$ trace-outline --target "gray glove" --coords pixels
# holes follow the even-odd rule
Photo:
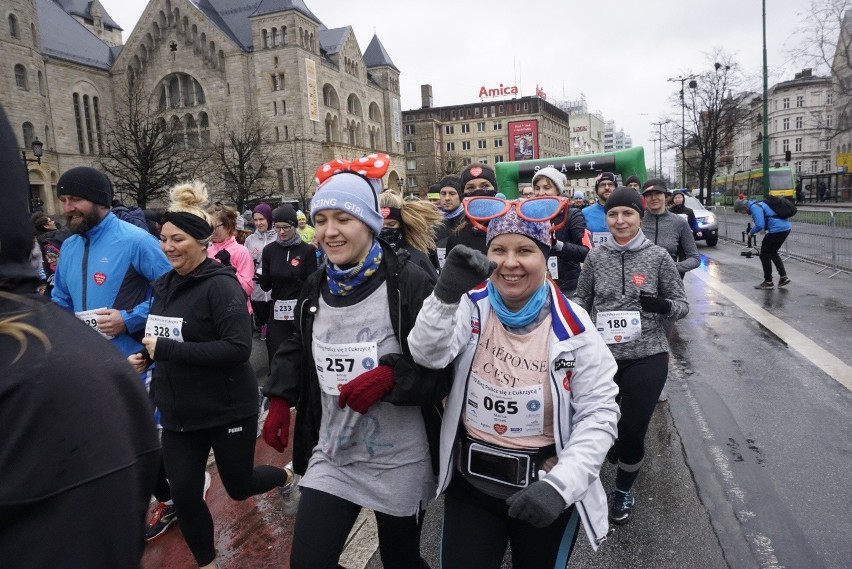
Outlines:
[[[506,502],[509,506],[508,515],[539,528],[543,528],[553,523],[565,509],[566,503],[560,494],[549,483],[539,480],[508,498]]]
[[[434,293],[437,298],[445,303],[452,304],[458,303],[464,294],[487,279],[498,265],[478,251],[463,245],[458,245],[452,249],[446,258],[445,263],[434,289]]]

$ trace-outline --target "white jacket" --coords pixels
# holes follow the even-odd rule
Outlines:
[[[244,245],[249,251],[254,261],[256,275],[262,273],[262,251],[265,246],[275,241],[277,237],[276,232],[272,229],[265,232],[256,231],[247,237]],[[262,290],[256,281],[249,299],[258,302],[270,302],[272,298],[271,292],[266,292]]]
[[[620,412],[615,398],[619,390],[613,380],[617,367],[616,362],[585,311],[565,297],[552,282],[548,280],[552,322],[549,354],[554,433],[559,462],[542,478],[558,491],[567,505],[575,504],[593,548],[597,548],[608,532],[606,495],[599,478],[600,469],[606,454],[616,438]],[[425,300],[414,327],[407,340],[415,363],[437,370],[452,363],[454,371],[453,385],[447,400],[441,431],[440,454],[439,494],[447,488],[454,471],[453,450],[461,425],[461,418],[471,368],[480,335],[492,313],[485,282],[463,297],[459,304],[446,304],[431,295]]]

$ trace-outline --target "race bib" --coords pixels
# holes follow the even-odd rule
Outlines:
[[[498,387],[487,382],[472,373],[466,399],[465,424],[482,431],[506,437],[519,437],[543,434],[544,425],[543,405],[544,401],[544,386],[540,385],[510,389]]]
[[[183,318],[152,315],[150,313],[146,321],[145,332],[145,337],[167,338],[182,343],[184,342],[182,331]]]
[[[446,247],[439,247],[436,249],[436,253],[439,265],[439,269],[444,267],[446,256]]]
[[[630,342],[635,340],[641,336],[641,320],[639,311],[606,311],[597,313],[597,329],[601,336],[607,344],[620,344]]]
[[[294,321],[294,313],[297,300],[293,299],[294,300],[276,300],[273,307],[273,316],[274,320],[285,321]]]
[[[339,395],[340,389],[344,384],[365,372],[375,368],[378,364],[378,350],[377,343],[371,342],[344,344],[328,344],[314,340],[313,345],[314,358],[321,389],[329,395]]]
[[[557,257],[555,256],[550,256],[547,261],[548,266],[548,270],[552,279],[557,280],[559,276]]]
[[[595,247],[608,242],[612,239],[611,233],[607,231],[608,232],[592,232],[592,246]]]
[[[98,329],[97,324],[98,315],[94,313],[99,310],[103,310],[106,308],[97,308],[97,309],[75,312],[75,316],[87,325],[97,331],[106,339],[110,340],[114,337],[105,334]]]

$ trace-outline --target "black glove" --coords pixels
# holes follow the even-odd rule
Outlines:
[[[539,528],[543,528],[553,523],[566,507],[566,503],[560,494],[549,483],[539,480],[508,498],[506,502],[509,506],[508,515]]]
[[[671,309],[671,304],[669,300],[658,296],[647,295],[641,294],[639,299],[643,311],[647,312],[656,313],[664,315],[670,313]]]
[[[231,266],[230,260],[231,256],[229,252],[224,248],[214,255],[214,258],[218,259],[223,265],[227,266]]]
[[[481,283],[489,277],[497,265],[480,252],[463,245],[458,245],[452,249],[446,258],[445,263],[434,289],[435,296],[440,300],[449,304],[458,303],[463,295],[475,286]]]

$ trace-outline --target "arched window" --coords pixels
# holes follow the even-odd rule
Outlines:
[[[42,72],[39,70],[37,75],[39,91],[40,95],[44,96],[45,94],[43,76]]]
[[[210,147],[210,140],[209,121],[208,116],[204,111],[200,115],[200,141],[202,147]]]
[[[280,47],[281,43],[280,42],[280,38],[279,31],[277,28],[273,28],[272,31],[272,41],[273,47]]]
[[[34,129],[33,125],[29,122],[24,122],[22,126],[24,146],[24,148],[30,148],[35,138]]]
[[[82,117],[82,111],[80,97],[78,93],[73,93],[73,102],[78,144],[78,150],[81,154],[85,153],[85,147]]]
[[[289,45],[288,33],[287,28],[285,25],[282,29],[283,44],[285,45]]]
[[[90,99],[89,95],[83,95],[83,112],[86,129],[86,138],[88,145],[88,154],[94,154],[95,150],[92,120],[90,103]]]
[[[192,115],[185,115],[185,122],[187,146],[189,148],[199,148],[200,143],[198,127],[194,118]]]
[[[340,108],[337,94],[333,87],[329,84],[325,84],[323,88],[323,99],[325,106],[330,107],[336,109]]]
[[[158,107],[160,111],[170,108],[184,107],[185,108],[197,106],[205,104],[205,96],[204,91],[201,85],[196,79],[189,75],[184,73],[173,73],[166,77],[162,81],[162,88]]]
[[[13,14],[10,14],[8,17],[9,30],[11,37],[16,38],[16,39],[20,37],[20,34],[17,17]]]
[[[20,64],[16,64],[14,67],[16,85],[19,89],[26,90],[28,89],[27,84],[27,75],[26,70],[24,66]]]
[[[268,38],[268,33],[266,29],[262,30],[262,45],[263,49],[268,49],[269,45]]]

